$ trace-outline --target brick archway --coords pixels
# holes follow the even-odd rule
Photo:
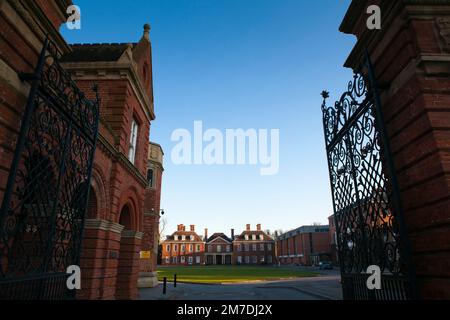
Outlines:
[[[115,299],[136,299],[138,295],[137,285],[139,269],[139,252],[141,244],[142,234],[141,232],[136,231],[138,224],[139,226],[138,211],[132,197],[127,199],[129,200],[121,207],[118,221],[124,228],[121,234],[117,274]]]
[[[106,185],[106,180],[102,171],[100,167],[96,164],[94,164],[91,180],[91,186],[94,191],[97,198],[97,212],[96,216],[92,217],[88,216],[88,218],[97,219],[109,220],[110,211],[110,207],[109,194],[106,190],[107,190]]]
[[[116,267],[117,255],[114,250],[117,250],[120,239],[120,233],[121,229],[111,221],[109,194],[106,181],[103,173],[100,167],[95,163],[92,173],[84,231],[81,253],[80,266],[82,270],[82,289],[77,294],[78,299],[114,299],[115,274],[111,274],[111,268]]]

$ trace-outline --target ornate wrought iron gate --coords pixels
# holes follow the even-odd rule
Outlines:
[[[410,260],[409,247],[404,223],[399,191],[389,145],[384,126],[382,110],[376,82],[369,55],[366,53],[362,74],[355,74],[347,89],[333,107],[328,107],[325,100],[330,96],[325,90],[322,94],[324,99],[322,105],[323,121],[336,228],[338,256],[340,261],[344,299],[361,300],[373,299],[380,300],[399,300],[416,298],[414,273]],[[366,272],[369,265],[379,266],[381,270],[381,289],[369,290],[366,282],[369,276]]]
[[[31,89],[23,117],[14,155],[0,212],[0,299],[63,299],[73,297],[72,291],[68,290],[66,283],[68,277],[66,267],[79,264],[79,256],[93,160],[97,137],[99,113],[99,101],[97,92],[95,101],[87,99],[58,62],[61,55],[52,43],[46,39],[34,74],[22,74],[22,80],[31,81]]]

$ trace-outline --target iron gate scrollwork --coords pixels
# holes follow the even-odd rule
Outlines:
[[[366,52],[363,73],[355,73],[353,80],[349,82],[348,89],[331,108],[325,103],[330,94],[324,90],[322,109],[326,147],[334,210],[334,219],[336,227],[338,257],[340,264],[344,299],[359,300],[402,300],[416,297],[414,274],[410,258],[408,241],[404,223],[399,191],[390,150],[389,142],[385,133],[382,110],[370,57]],[[381,290],[369,289],[366,282],[368,278],[367,269],[370,265],[377,265],[381,271]]]
[[[34,74],[21,74],[22,80],[32,82],[26,107],[24,112],[0,212],[0,299],[64,299],[73,297],[73,291],[68,290],[66,283],[68,276],[65,269],[71,265],[78,265],[93,160],[97,137],[99,116],[99,100],[96,88],[93,88],[96,94],[95,100],[88,100],[59,63],[61,55],[54,44],[46,38]]]

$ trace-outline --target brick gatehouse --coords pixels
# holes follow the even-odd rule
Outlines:
[[[154,285],[154,273],[156,265],[156,254],[147,254],[154,250],[159,218],[159,203],[162,168],[162,149],[153,143],[149,151],[150,122],[155,119],[153,96],[151,45],[149,36],[150,26],[145,24],[143,35],[137,43],[72,45],[67,44],[58,31],[61,25],[66,22],[66,10],[72,1],[59,0],[6,0],[0,2],[0,198],[2,201],[20,124],[30,88],[29,84],[19,79],[19,72],[33,73],[46,34],[63,54],[62,66],[71,73],[79,88],[89,96],[92,83],[98,84],[101,102],[99,134],[94,162],[81,256],[82,290],[77,293],[77,299],[134,299],[138,297],[138,277],[141,270],[144,279],[143,285]],[[146,253],[141,253],[141,245]]]

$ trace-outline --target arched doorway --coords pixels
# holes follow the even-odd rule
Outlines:
[[[134,215],[134,208],[130,203],[126,203],[120,211],[119,224],[124,226],[121,236],[117,272],[116,293],[115,298],[120,300],[137,298],[138,293],[137,290],[138,270],[138,266],[137,251],[137,243],[136,243],[133,219]]]

